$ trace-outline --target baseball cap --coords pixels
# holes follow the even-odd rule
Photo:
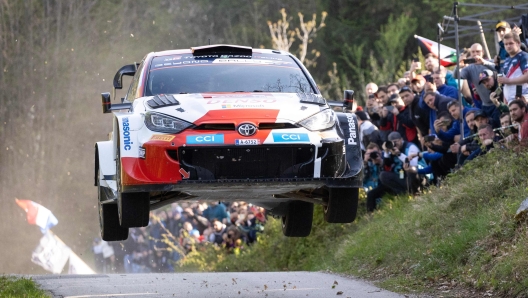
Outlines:
[[[388,135],[388,140],[390,141],[399,140],[397,139],[402,139],[402,138],[399,132],[394,131],[392,132]]]
[[[484,69],[479,75],[479,84],[482,84],[483,81],[491,77],[493,77],[494,72],[488,69]]]
[[[411,81],[411,82],[416,81],[420,81],[424,82],[426,81],[424,77],[421,75],[416,75]]]
[[[413,92],[408,86],[404,86],[400,89],[399,94],[400,94],[404,92],[408,92],[413,93]]]
[[[355,113],[358,118],[363,121],[368,120],[369,120],[369,118],[368,114],[363,111],[356,111]]]
[[[477,119],[479,117],[486,117],[487,119],[487,115],[486,115],[483,110],[479,109],[475,111],[474,115],[474,119]]]
[[[499,29],[503,29],[510,28],[511,30],[511,27],[509,23],[505,21],[501,21],[496,24],[496,31],[498,31]]]

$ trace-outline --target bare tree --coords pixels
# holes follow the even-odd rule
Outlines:
[[[319,51],[315,50],[311,50],[312,58],[307,58],[308,50],[308,44],[312,42],[318,30],[325,27],[325,20],[327,16],[327,12],[323,11],[321,14],[321,20],[319,24],[317,24],[317,15],[314,13],[311,21],[304,22],[304,16],[300,11],[298,14],[300,22],[300,28],[296,28],[293,30],[288,30],[292,18],[287,16],[286,10],[284,8],[280,10],[282,17],[283,18],[275,23],[268,21],[268,25],[270,32],[274,48],[284,51],[289,51],[290,48],[295,40],[295,36],[300,42],[298,59],[308,67],[315,66],[316,62],[315,61],[320,55]]]
[[[293,30],[288,30],[289,26],[289,22],[290,22],[292,18],[288,18],[286,12],[283,7],[280,11],[282,16],[282,20],[277,21],[277,23],[273,23],[268,20],[268,25],[272,39],[273,44],[273,48],[283,51],[289,52],[291,46],[295,39],[295,34]]]
[[[317,31],[325,26],[324,22],[327,16],[327,12],[323,11],[321,21],[317,27],[316,14],[314,13],[312,17],[312,20],[305,23],[303,14],[299,12],[300,24],[301,29],[295,27],[295,31],[297,38],[302,42],[299,46],[300,54],[299,58],[302,63],[308,66],[315,64],[315,60],[320,54],[316,51],[312,51],[315,55],[315,57],[309,60],[306,59],[308,48],[308,44],[312,42],[312,38],[316,35]]]

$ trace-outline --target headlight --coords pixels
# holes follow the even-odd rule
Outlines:
[[[332,109],[327,109],[322,111],[299,122],[299,124],[311,131],[318,131],[327,129],[332,127],[335,123],[335,115]]]
[[[168,116],[163,114],[154,113],[146,113],[145,118],[145,123],[148,128],[153,131],[167,133],[178,133],[191,126],[192,124],[177,118]]]

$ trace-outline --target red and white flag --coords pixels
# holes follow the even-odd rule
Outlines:
[[[15,199],[17,204],[26,212],[26,217],[29,224],[33,224],[39,226],[41,230],[41,232],[45,234],[50,228],[58,224],[58,219],[54,216],[50,210],[46,208],[41,205],[30,200],[23,200]]]
[[[441,65],[446,66],[444,67],[455,65],[456,63],[456,49],[448,47],[444,45],[440,44],[440,57]],[[414,35],[418,42],[423,54],[425,55],[431,53],[438,58],[438,43],[423,37],[416,35]]]

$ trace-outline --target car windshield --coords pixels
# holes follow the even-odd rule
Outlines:
[[[185,54],[157,57],[152,61],[144,96],[151,96],[159,94],[173,94],[219,92],[274,92],[297,93],[315,93],[313,88],[306,76],[294,60],[290,56],[255,53],[251,56],[231,55],[212,55],[195,57],[189,54]]]

